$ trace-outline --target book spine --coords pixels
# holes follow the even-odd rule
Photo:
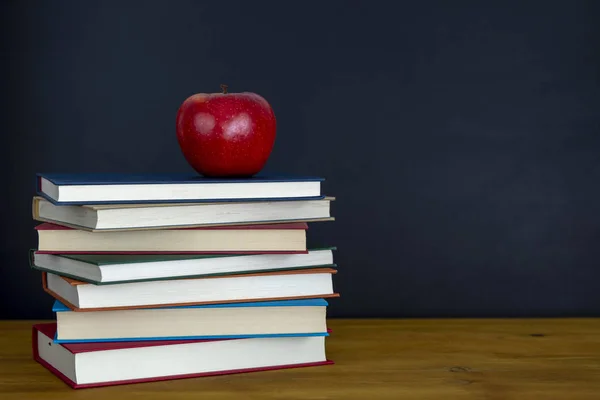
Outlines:
[[[34,220],[40,221],[39,216],[39,206],[40,198],[36,196],[34,196],[32,202],[32,216]]]
[[[33,359],[47,369],[56,376],[73,389],[78,388],[78,385],[67,377],[46,361],[42,359],[39,355],[38,340],[38,332],[37,328],[33,325],[32,332],[32,355]]]

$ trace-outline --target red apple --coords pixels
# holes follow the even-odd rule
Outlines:
[[[195,94],[186,99],[179,108],[176,119],[176,129],[179,145],[187,161],[198,173],[208,177],[249,177],[258,173],[265,165],[271,153],[276,138],[276,119],[270,104],[262,97],[255,93],[248,92],[238,93],[227,93],[227,85],[221,85],[223,93],[201,93]]]

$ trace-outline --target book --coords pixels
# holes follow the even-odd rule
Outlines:
[[[51,254],[30,250],[30,266],[37,270],[44,271],[99,285],[110,283],[121,283],[152,280],[161,280],[239,274],[322,267],[327,268],[336,268],[333,258],[335,247],[327,248],[309,249],[306,253],[286,254],[225,254],[219,255],[159,254],[155,255],[139,254]]]
[[[321,182],[325,179],[317,177],[257,176],[248,178],[232,179],[205,178],[199,175],[179,174],[103,174],[81,173],[77,174],[37,173],[37,194],[56,204],[75,204],[130,203],[202,201],[260,200],[321,198]]]
[[[88,231],[156,229],[205,226],[278,223],[330,221],[335,220],[330,214],[330,204],[335,198],[327,197],[311,200],[235,202],[177,203],[155,203],[84,205],[56,205],[40,196],[34,196],[32,203],[33,220],[43,222],[48,222]]]
[[[157,341],[58,344],[53,341],[56,331],[56,323],[37,324],[32,327],[32,351],[34,360],[46,368],[69,386],[75,389],[197,377],[261,371],[268,370],[326,365],[334,363],[326,358],[325,343],[325,336],[258,338],[207,340]]]
[[[153,340],[210,339],[257,337],[302,336],[327,336],[326,317],[327,300],[323,299],[308,299],[306,300],[289,300],[269,302],[232,303],[210,305],[100,311],[78,312],[73,311],[59,301],[55,301],[53,310],[56,314],[57,334],[54,340],[59,343],[120,341]]]
[[[332,277],[337,271],[329,268],[268,272],[249,274],[196,278],[96,285],[42,271],[42,286],[46,292],[74,311],[90,311],[116,309],[154,308],[162,306],[172,306],[214,304],[225,303],[339,297],[334,291]]]
[[[39,253],[60,254],[93,254],[97,253],[128,254],[198,254],[243,253],[247,254],[258,253],[283,253],[306,252],[306,231],[309,227],[306,223],[212,227],[200,227],[185,229],[139,230],[96,232],[90,232],[48,223],[44,223],[35,227],[38,235],[38,249]]]

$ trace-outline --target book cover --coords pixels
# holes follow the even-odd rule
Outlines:
[[[208,184],[231,183],[254,183],[277,182],[300,182],[304,181],[321,182],[325,180],[322,177],[306,176],[267,175],[261,174],[246,178],[210,178],[195,174],[175,173],[155,173],[151,174],[145,173],[134,174],[122,173],[37,173],[38,182],[43,178],[57,185],[124,185],[147,184]]]
[[[91,264],[98,266],[106,265],[146,263],[172,261],[203,259],[230,258],[243,257],[243,255],[230,254],[214,255],[181,255],[177,254],[173,255],[166,254],[148,255],[139,254],[137,255],[117,255],[109,254],[93,255],[89,254],[71,255],[61,255],[62,257]],[[338,249],[334,246],[328,247],[309,248],[308,251],[312,252],[328,250],[333,251]],[[30,252],[37,253],[36,249],[30,249]],[[331,266],[336,264],[327,264]]]
[[[166,228],[163,230],[308,230],[309,227],[307,223],[303,222],[284,222],[286,223],[274,224],[255,224],[237,225],[215,226],[179,227],[174,227]],[[34,230],[76,230],[76,228],[49,222],[45,222],[35,226]]]

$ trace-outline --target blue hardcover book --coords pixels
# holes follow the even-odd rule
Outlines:
[[[130,310],[92,311],[72,311],[59,301],[55,301],[53,308],[57,321],[57,332],[53,342],[63,343],[186,340],[190,339],[199,340],[272,337],[301,336],[328,336],[326,321],[326,311],[328,304],[325,299],[306,299],[304,300],[290,300],[168,307]]]
[[[199,175],[179,174],[106,174],[76,173],[72,174],[38,173],[36,188],[38,194],[54,204],[69,205],[117,204],[146,203],[197,202],[248,201],[279,201],[286,200],[319,199],[324,197],[321,193],[321,182],[325,179],[317,177],[287,176],[257,176],[248,178],[228,179],[207,178]]]

